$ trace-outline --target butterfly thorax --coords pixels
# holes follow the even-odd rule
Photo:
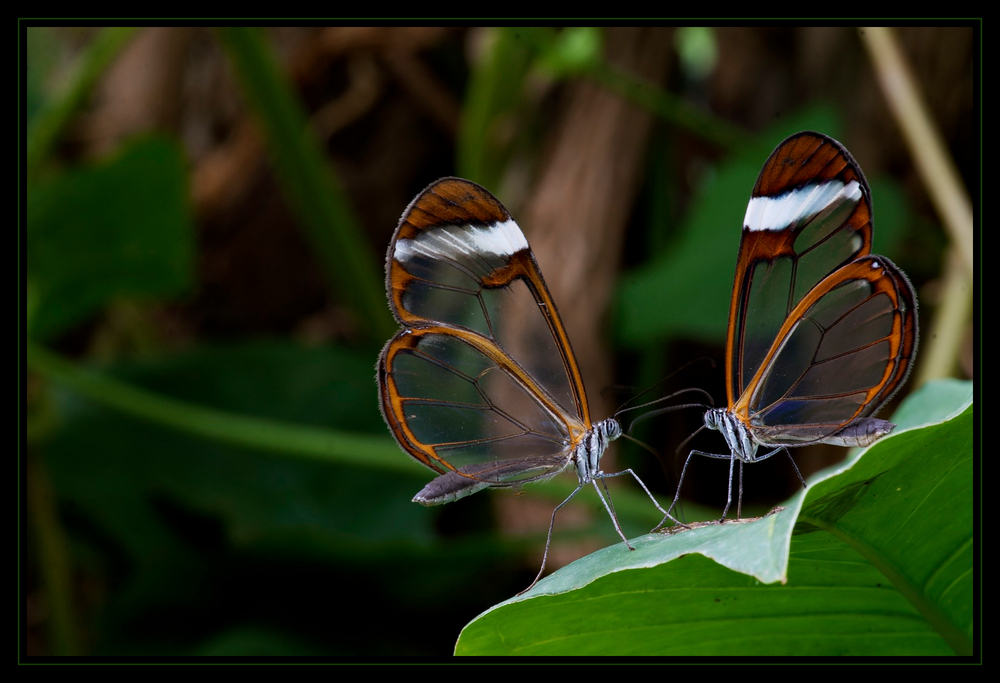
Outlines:
[[[609,418],[593,425],[576,447],[573,456],[579,480],[581,484],[589,483],[600,471],[600,460],[608,446],[610,442],[620,437],[622,433],[621,426],[615,418]]]
[[[704,416],[704,421],[707,428],[721,432],[732,454],[743,462],[755,462],[758,443],[754,440],[750,431],[738,417],[725,408],[715,408],[707,411]]]

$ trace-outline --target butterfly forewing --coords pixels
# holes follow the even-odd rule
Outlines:
[[[842,266],[870,252],[872,232],[870,190],[858,166],[843,147],[830,138],[813,133],[803,133],[787,139],[772,154],[764,166],[755,186],[745,217],[732,297],[727,345],[728,398],[731,406],[752,381],[784,322],[798,303],[824,278]]]
[[[439,181],[420,194],[405,212],[389,250],[387,284],[394,313],[403,325],[416,326],[437,322],[467,328],[491,340],[516,360],[566,412],[589,424],[589,415],[576,364],[560,319],[524,235],[503,206],[488,191],[466,180],[450,178]]]
[[[421,193],[406,210],[390,246],[387,267],[387,287],[393,312],[405,328],[384,347],[379,366],[382,410],[397,440],[414,457],[439,472],[456,471],[455,476],[482,481],[484,485],[506,485],[552,475],[569,464],[568,454],[591,425],[579,372],[557,312],[523,234],[500,203],[481,187],[461,179],[441,179]],[[455,495],[443,491],[435,502],[445,502],[477,489],[470,487]]]

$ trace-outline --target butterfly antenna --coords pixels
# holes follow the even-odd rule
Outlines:
[[[622,403],[615,415],[625,411],[625,406],[657,388],[673,377],[693,364],[704,361],[708,361],[714,369],[715,361],[706,356],[689,361],[649,387]],[[686,389],[659,400],[651,402],[653,403],[670,398],[691,389]],[[712,401],[711,397],[704,391],[710,402]],[[631,410],[634,408],[629,408],[626,410]],[[637,408],[642,406],[634,406]],[[643,405],[650,405],[648,403]]]
[[[711,407],[715,404],[712,396],[704,390],[692,387],[679,390],[669,395],[663,396],[648,402],[626,408],[624,403],[614,414],[618,415],[622,413],[643,408],[672,399],[677,396],[690,392],[696,392],[702,394],[707,400],[709,404],[704,407]]]
[[[679,454],[692,439],[699,433],[707,427],[703,424],[691,434],[682,441],[675,450],[675,455]]]
[[[668,400],[686,392],[698,392],[704,395],[708,399],[708,403],[689,403],[666,407],[651,411],[641,415],[631,422],[630,426],[626,432],[631,433],[636,425],[646,420],[659,415],[677,410],[695,407],[706,409],[713,407],[712,396],[703,390],[695,388],[688,388],[644,404],[620,410],[615,414],[616,417],[622,413],[637,409],[648,407],[664,400]]]
[[[636,444],[651,453],[659,459],[661,458],[661,453],[646,443],[632,436],[628,432],[623,432],[621,437],[626,439]]]

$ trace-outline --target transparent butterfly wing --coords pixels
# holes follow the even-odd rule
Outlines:
[[[859,166],[843,146],[828,136],[807,132],[792,136],[778,146],[763,167],[747,209],[734,283],[727,343],[727,387],[730,410],[748,426],[759,444],[788,445],[822,441],[837,443],[871,440],[892,427],[883,421],[861,423],[888,399],[905,378],[916,343],[916,298],[905,276],[886,259],[866,260],[871,251],[872,221],[870,190]],[[890,343],[884,336],[900,335]]]
[[[383,348],[378,371],[382,412],[399,444],[417,460],[443,474],[454,473],[441,485],[458,477],[469,480],[460,495],[441,493],[443,503],[489,485],[506,486],[550,476],[569,464],[569,455],[591,425],[579,370],[556,309],[525,238],[504,207],[488,191],[468,181],[448,177],[429,186],[407,208],[390,245],[387,261],[387,287],[392,311],[404,328]]]

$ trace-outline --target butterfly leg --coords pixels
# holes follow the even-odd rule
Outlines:
[[[800,471],[790,453],[787,448],[783,448],[789,458],[792,465],[795,470],[798,477],[804,488],[808,487]]]
[[[717,459],[726,459],[730,460],[729,484],[727,490],[727,503],[720,521],[724,521],[726,515],[731,504],[732,481],[734,461],[740,459],[734,454],[718,454],[695,450],[692,450],[689,454],[681,473],[674,499],[671,505],[668,509],[668,513],[672,510],[677,503],[679,498],[681,487],[686,470],[691,458],[694,454]],[[740,499],[742,495],[742,460],[740,460],[741,465],[740,476]],[[666,522],[665,518],[653,531],[657,530]]]
[[[738,498],[737,519],[739,520],[741,517],[741,508],[743,489],[743,467],[744,463],[743,460],[740,460],[739,471],[739,493]]]
[[[784,451],[788,456],[793,467],[798,477],[804,488],[806,488],[806,483],[789,450],[786,446],[779,446],[766,454],[755,459],[755,461],[758,461],[766,459],[782,451]]]
[[[622,475],[627,473],[631,475],[646,493],[657,509],[664,514],[664,518],[654,531],[659,528],[669,519],[677,525],[687,528],[689,527],[672,516],[669,511],[664,510],[644,483],[633,470],[629,468],[613,474],[605,474],[602,478],[608,478]]]
[[[542,576],[545,568],[553,531],[555,518],[558,511],[564,506],[582,489],[586,482],[581,481],[575,490],[561,503],[553,510],[545,544],[541,566],[538,573],[530,585],[516,595],[520,595],[528,591],[536,585]],[[617,527],[617,519],[615,523]]]
[[[719,521],[724,523],[729,508],[731,504],[732,490],[732,485],[734,465],[737,459],[734,453],[729,456],[730,460],[729,477],[727,489],[727,502],[722,515]],[[742,460],[741,463],[741,481],[742,479]],[[740,497],[741,498],[742,489],[741,488]]]
[[[719,459],[731,459],[733,455],[710,453],[696,450],[692,450],[689,454],[686,460],[679,479],[675,495],[669,507],[663,520],[655,527],[651,531],[651,533],[658,531],[666,523],[667,519],[671,519],[688,529],[690,527],[677,521],[670,513],[678,503],[682,485],[687,468],[693,455],[699,455]],[[727,504],[727,510],[729,505]]]
[[[602,472],[598,472],[591,480],[605,508],[612,520],[620,536],[630,550],[635,550],[628,541],[621,527],[613,508],[613,501],[610,505],[611,497],[606,484],[605,479],[623,474],[623,472],[607,475]],[[607,495],[602,494],[597,483],[598,479],[601,481]]]
[[[674,519],[670,513],[678,503],[681,487],[687,467],[691,459],[691,456],[695,454],[695,451],[691,451],[686,460],[679,479],[675,495],[664,517],[658,525],[651,530],[653,534],[665,525],[667,519]]]

